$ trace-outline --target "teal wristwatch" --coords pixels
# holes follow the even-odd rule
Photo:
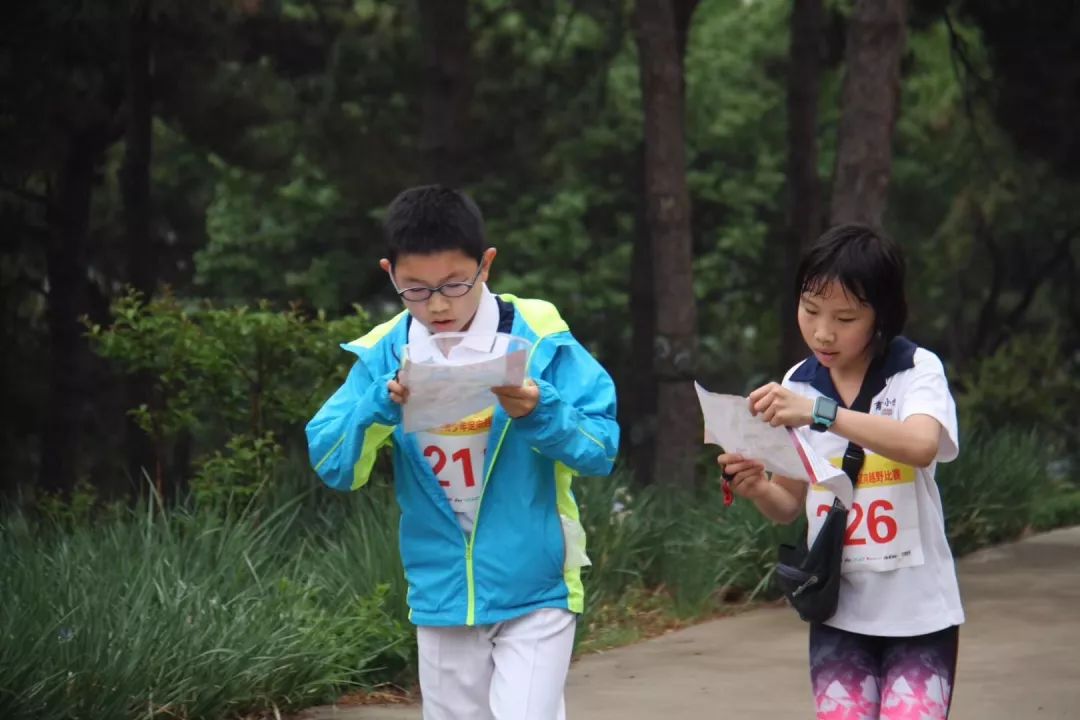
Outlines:
[[[820,396],[815,399],[812,411],[812,422],[809,429],[819,432],[826,432],[836,420],[838,409],[838,403],[834,400],[824,396]]]

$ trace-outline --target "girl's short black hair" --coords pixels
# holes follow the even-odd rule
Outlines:
[[[459,250],[481,262],[486,248],[483,216],[475,202],[462,191],[440,185],[426,185],[407,189],[398,194],[389,205],[383,225],[390,264],[395,264],[399,256],[410,254],[428,255],[448,250]]]
[[[796,278],[796,291],[799,296],[805,293],[819,294],[830,281],[837,281],[861,302],[870,306],[875,311],[876,325],[876,339],[882,348],[895,337],[902,333],[907,317],[907,304],[904,289],[906,266],[901,248],[881,232],[866,226],[854,224],[844,224],[830,228],[805,250],[799,265]]]

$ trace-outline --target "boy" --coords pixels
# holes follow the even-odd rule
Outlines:
[[[340,490],[358,489],[367,481],[378,447],[392,443],[395,489],[400,511],[400,548],[409,590],[410,617],[417,627],[423,713],[426,720],[478,718],[549,720],[565,717],[563,691],[572,649],[577,615],[583,611],[584,538],[570,485],[573,474],[608,475],[613,465],[619,438],[614,387],[610,376],[573,337],[554,307],[547,302],[492,295],[485,285],[497,250],[486,247],[481,212],[465,194],[439,185],[406,189],[390,204],[384,226],[389,255],[379,263],[405,304],[405,311],[344,347],[359,357],[345,382],[306,426],[312,464],[327,485]],[[532,341],[525,386],[493,388],[491,409],[430,432],[406,434],[398,424],[410,391],[396,380],[404,345],[442,332],[509,333]]]

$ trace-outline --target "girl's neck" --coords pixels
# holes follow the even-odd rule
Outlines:
[[[844,404],[849,407],[857,397],[871,362],[871,354],[869,348],[859,358],[846,366],[829,369],[832,382]]]

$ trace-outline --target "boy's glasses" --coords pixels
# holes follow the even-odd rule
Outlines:
[[[455,298],[466,295],[475,285],[484,267],[482,262],[471,281],[465,282],[449,282],[435,288],[425,287],[412,287],[403,289],[399,288],[391,275],[391,282],[399,297],[408,302],[422,302],[427,300],[436,292],[441,293],[444,297]]]

